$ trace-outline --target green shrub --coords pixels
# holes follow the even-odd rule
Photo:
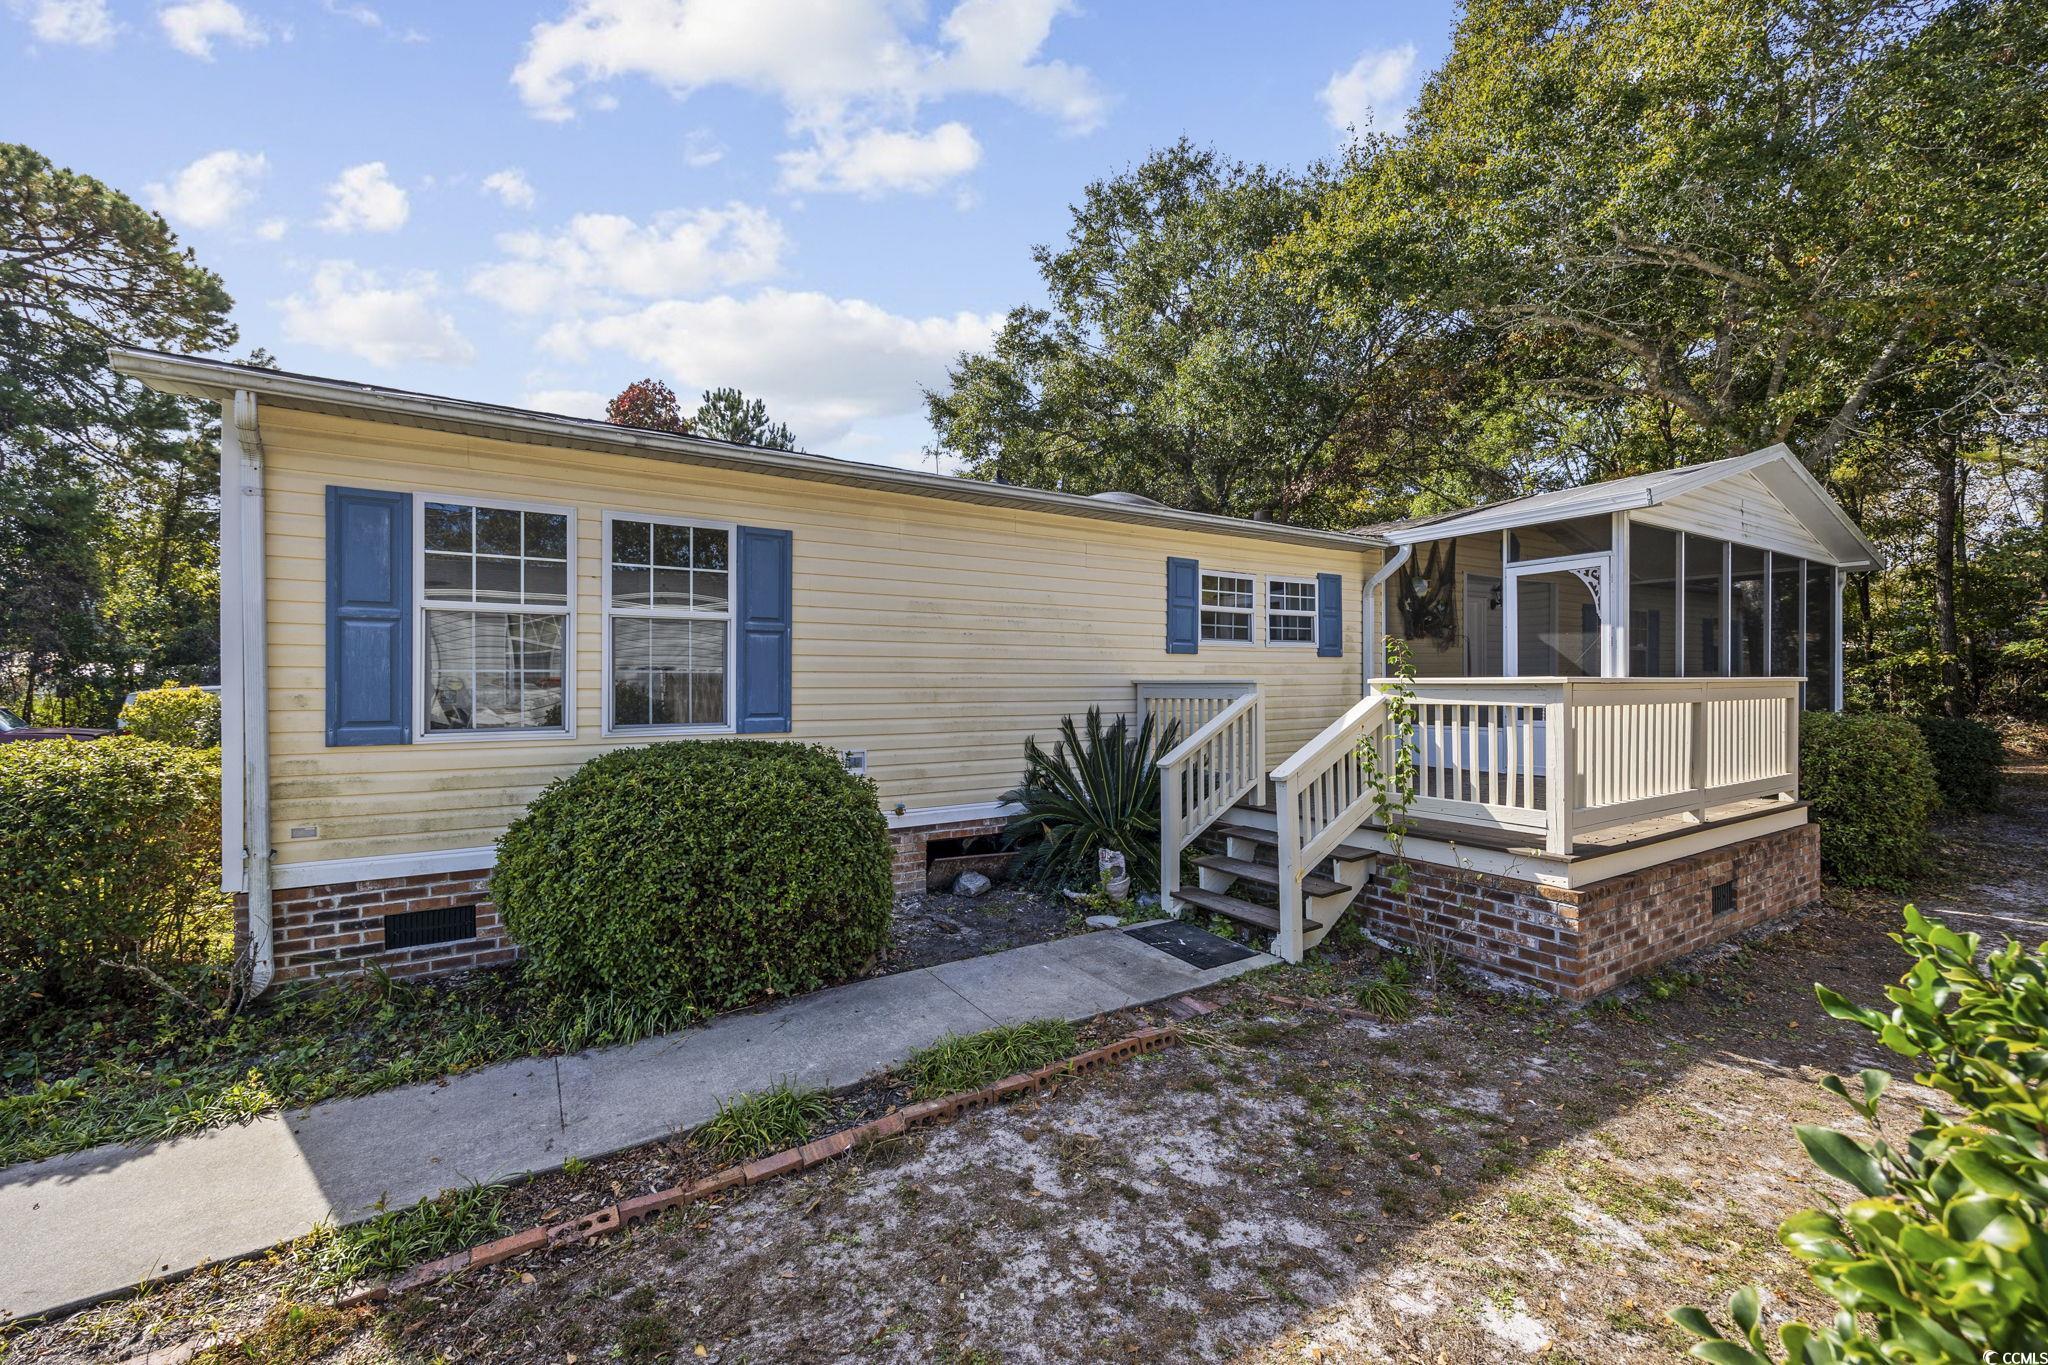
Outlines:
[[[117,736],[91,742],[53,741],[0,744],[0,965],[59,998],[82,992],[102,959],[180,957],[190,952],[224,904],[219,888],[220,798],[218,754]]]
[[[1914,716],[1913,721],[1926,741],[1943,805],[1949,810],[1961,813],[1991,811],[1997,807],[2002,777],[2003,749],[1996,729],[1977,720],[1934,715]]]
[[[1871,1130],[1869,1139],[1803,1124],[1795,1132],[1815,1164],[1860,1195],[1845,1206],[1797,1213],[1780,1227],[1780,1239],[1843,1311],[1821,1328],[1797,1322],[1780,1327],[1779,1342],[1789,1362],[1928,1362],[2034,1358],[2048,1337],[2048,988],[2048,944],[2029,951],[2013,940],[1981,961],[1978,935],[1958,934],[1906,907],[1904,934],[1892,935],[1915,959],[1899,985],[1887,989],[1890,1012],[1858,1006],[1823,986],[1816,989],[1829,1015],[1858,1025],[1889,1050],[1922,1064],[1914,1081],[1948,1096],[1964,1112],[1951,1118],[1923,1108],[1919,1125],[1902,1149],[1885,1142],[1878,1130],[1878,1103],[1892,1077],[1867,1068],[1852,1085],[1830,1076],[1822,1086],[1857,1110]],[[1691,1353],[1714,1362],[1769,1362],[1775,1354],[1761,1327],[1758,1291],[1746,1288],[1729,1303],[1738,1338],[1725,1338],[1697,1308],[1672,1314],[1680,1327],[1703,1339]]]
[[[1022,876],[1048,883],[1096,883],[1098,850],[1111,849],[1124,853],[1128,872],[1136,886],[1158,888],[1160,849],[1160,778],[1157,761],[1178,742],[1178,727],[1171,721],[1160,728],[1149,714],[1133,737],[1123,715],[1104,725],[1100,708],[1090,707],[1081,733],[1070,715],[1061,719],[1060,738],[1048,754],[1033,737],[1026,739],[1026,770],[1022,784],[1001,798],[1022,808],[1006,821],[1006,840],[1024,850],[1017,869]]]
[[[632,1000],[637,1010],[661,1009],[673,1026],[696,1014],[817,988],[855,972],[886,944],[892,900],[890,845],[872,782],[848,773],[829,749],[778,742],[728,739],[668,743],[607,753],[548,787],[501,838],[491,888],[508,932],[525,948],[530,977],[568,1007],[587,1011],[592,1000]]]
[[[222,725],[219,696],[197,687],[165,682],[161,687],[137,693],[121,712],[127,733],[137,738],[186,747],[206,749],[220,746]]]
[[[1926,742],[1910,719],[1883,715],[1842,715],[1818,712],[1802,717],[1800,738],[1801,792],[1820,827],[1822,864],[1835,877],[1846,884],[1897,887],[1923,869],[1930,821],[1939,807],[1939,794]]]

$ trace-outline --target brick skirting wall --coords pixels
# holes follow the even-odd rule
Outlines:
[[[926,892],[927,845],[929,840],[999,835],[1006,824],[1003,818],[993,817],[948,824],[899,829],[890,831],[892,851],[892,882],[895,896],[920,895]]]
[[[1808,823],[1570,891],[1410,859],[1410,892],[1397,902],[1384,863],[1348,912],[1364,916],[1368,928],[1383,938],[1413,945],[1418,921],[1458,957],[1486,970],[1571,1000],[1587,1001],[1659,965],[1816,902],[1821,896],[1818,825]],[[1715,914],[1714,888],[1733,882],[1734,908]]]
[[[396,976],[414,976],[498,965],[513,960],[518,948],[507,938],[488,894],[489,869],[275,890],[272,899],[275,980],[280,982],[354,974],[374,965]],[[1004,821],[998,817],[890,831],[893,892],[899,896],[924,893],[928,841],[1000,834]],[[393,949],[385,946],[385,916],[474,905],[476,936],[416,947]],[[247,940],[246,898],[235,896],[237,941]]]
[[[494,906],[488,900],[489,869],[274,890],[272,898],[274,956],[277,982],[352,974],[374,965],[396,976],[416,976],[504,964],[517,956],[517,949],[505,936]],[[395,950],[385,945],[385,916],[451,908],[475,906],[475,936]],[[237,939],[246,934],[246,901],[236,896]]]

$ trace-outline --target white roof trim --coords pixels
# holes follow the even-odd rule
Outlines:
[[[799,452],[775,451],[709,439],[618,427],[608,423],[149,350],[110,347],[110,363],[117,372],[160,391],[229,403],[237,391],[253,392],[273,406],[347,416],[533,444],[617,453],[672,462],[1043,513],[1358,551],[1383,545],[1375,535],[1285,525],[924,473]]]
[[[1833,497],[1782,442],[1754,452],[1707,463],[1535,495],[1421,523],[1376,528],[1375,532],[1392,546],[1416,544],[1459,536],[1514,529],[1548,522],[1658,506],[1715,483],[1753,471],[1767,488],[1833,554],[1836,567],[1854,569],[1881,568],[1882,555]]]

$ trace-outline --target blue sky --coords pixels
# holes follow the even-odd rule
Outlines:
[[[1390,127],[1446,49],[1454,13],[1446,3],[1268,5],[1039,0],[599,0],[411,4],[388,0],[0,0],[0,137],[22,141],[159,209],[234,294],[243,347],[264,346],[292,369],[587,415],[631,379],[654,374],[692,404],[701,389],[725,382],[767,400],[810,450],[887,463],[916,463],[929,435],[918,394],[960,349],[978,347],[1007,308],[1041,297],[1028,248],[1060,238],[1080,188],[1184,134],[1244,159],[1295,166],[1340,148],[1343,125],[1369,116]]]

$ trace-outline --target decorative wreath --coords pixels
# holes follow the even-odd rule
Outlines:
[[[1444,646],[1454,645],[1456,638],[1456,624],[1454,595],[1456,540],[1445,540],[1431,544],[1419,564],[1413,562],[1400,580],[1396,603],[1402,618],[1404,635],[1408,639],[1429,638]]]

